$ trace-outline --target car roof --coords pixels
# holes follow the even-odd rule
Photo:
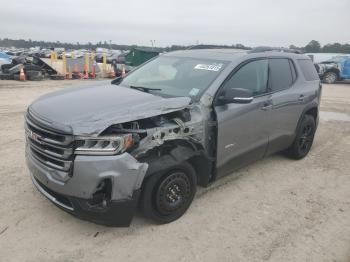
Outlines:
[[[191,58],[213,59],[218,60],[224,60],[228,61],[236,59],[235,58],[243,56],[247,54],[247,50],[235,49],[194,49],[192,50],[185,50],[175,51],[164,54],[166,56],[186,57]]]
[[[311,59],[307,56],[302,54],[298,54],[286,52],[273,51],[259,52],[252,52],[248,50],[236,49],[195,49],[193,50],[187,50],[175,51],[163,54],[165,56],[171,56],[192,58],[205,59],[212,59],[226,61],[233,61],[239,59],[241,59],[246,56],[247,59],[251,58],[268,57],[282,57],[300,59]]]

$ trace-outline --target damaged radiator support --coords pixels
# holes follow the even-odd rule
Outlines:
[[[130,153],[136,158],[138,158],[154,148],[161,146],[167,141],[180,139],[182,140],[187,139],[199,143],[202,141],[203,133],[203,126],[201,122],[191,120],[188,110],[183,110],[174,113],[143,119],[136,121],[115,125],[106,130],[103,134],[122,134],[129,133],[133,134],[134,142],[134,148]]]

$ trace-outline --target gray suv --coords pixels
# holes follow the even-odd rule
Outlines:
[[[112,226],[129,226],[136,209],[140,208],[145,216],[161,223],[168,223],[181,217],[189,207],[195,195],[197,186],[206,187],[217,179],[252,162],[274,153],[282,151],[294,159],[300,159],[306,156],[311,148],[318,121],[321,87],[320,80],[311,60],[306,56],[287,52],[202,49],[173,52],[161,55],[139,67],[124,77],[115,79],[111,83],[95,82],[90,86],[70,88],[42,96],[30,105],[25,116],[26,144],[26,157],[32,180],[37,189],[57,206],[70,213],[84,219]]]

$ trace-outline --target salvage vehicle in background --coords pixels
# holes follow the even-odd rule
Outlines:
[[[345,80],[350,79],[350,55],[343,55],[341,56],[336,56],[326,61],[315,64],[316,69],[319,75],[323,82],[330,84],[334,83],[337,81]]]
[[[10,64],[12,60],[11,57],[4,52],[0,52],[0,65],[6,64]]]
[[[307,155],[312,145],[318,121],[321,90],[321,84],[313,63],[307,56],[284,52],[203,49],[171,52],[158,56],[132,71],[124,77],[117,78],[110,83],[101,82],[86,86],[62,90],[42,96],[29,106],[25,118],[26,148],[26,158],[32,180],[36,188],[53,203],[64,210],[81,218],[111,226],[129,226],[136,209],[140,207],[144,215],[160,223],[169,223],[181,217],[189,207],[195,195],[197,186],[207,186],[216,180],[250,163],[274,153],[282,151],[294,159],[301,159]]]

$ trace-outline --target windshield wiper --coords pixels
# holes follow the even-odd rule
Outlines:
[[[163,89],[158,88],[151,88],[139,86],[129,86],[130,88],[139,90],[144,92],[155,91],[159,91]]]

